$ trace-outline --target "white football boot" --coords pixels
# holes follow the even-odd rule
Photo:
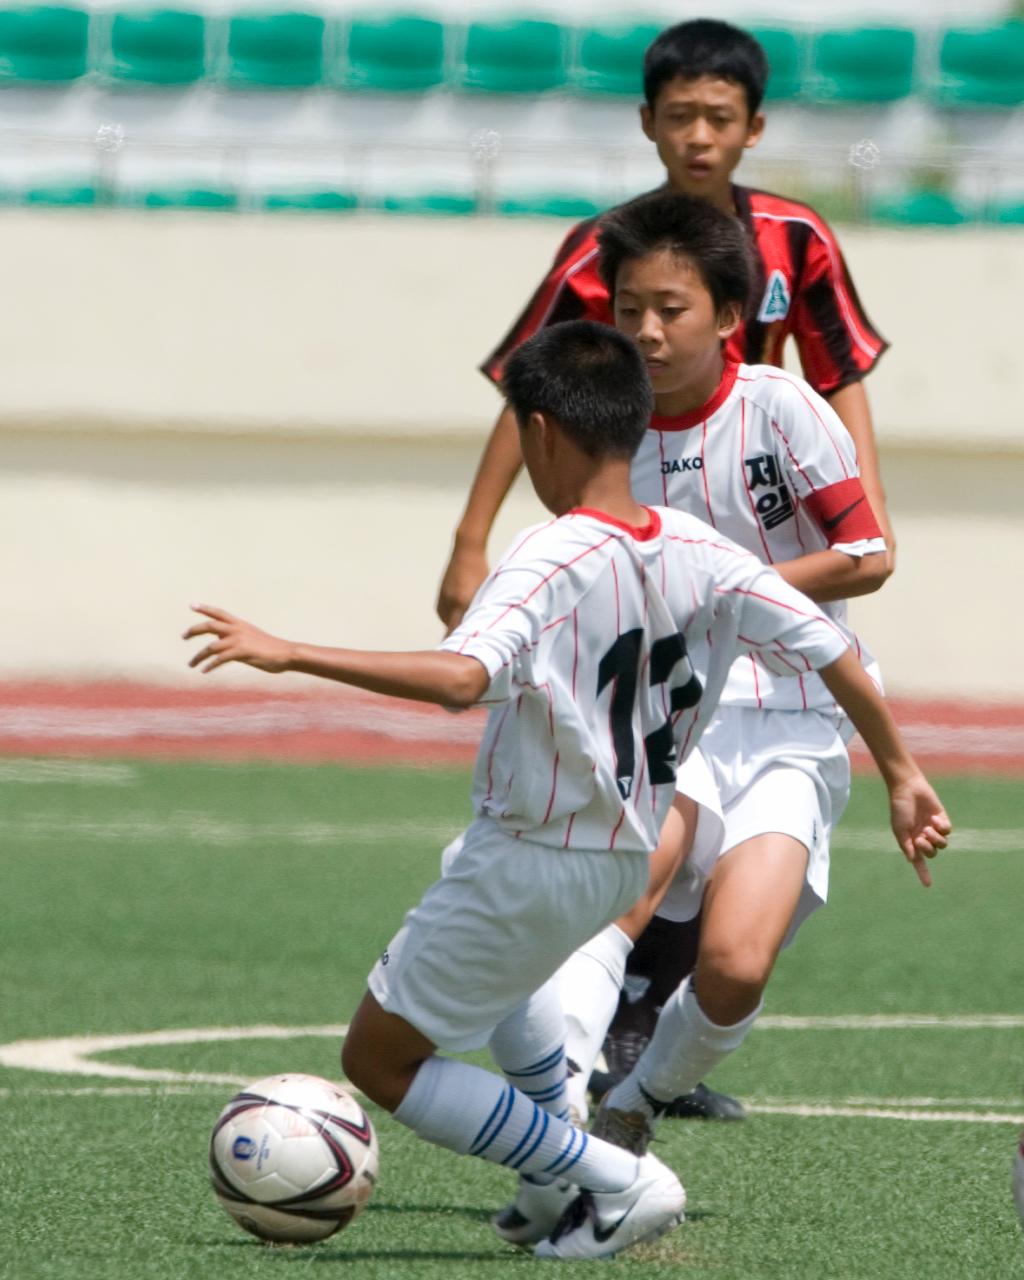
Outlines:
[[[581,1192],[566,1210],[549,1238],[537,1244],[534,1250],[535,1257],[546,1259],[581,1260],[609,1258],[636,1244],[659,1237],[683,1221],[686,1194],[679,1180],[672,1171],[653,1155],[645,1154],[639,1161],[638,1177],[622,1192]]]
[[[491,1217],[491,1223],[497,1235],[507,1242],[517,1245],[533,1245],[546,1239],[551,1233],[566,1209],[579,1192],[579,1187],[561,1180],[546,1184],[538,1184],[524,1174],[520,1178],[515,1199]]]

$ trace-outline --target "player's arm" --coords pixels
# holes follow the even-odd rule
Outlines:
[[[869,503],[877,519],[886,543],[886,558],[888,573],[892,572],[895,566],[896,539],[888,512],[870,406],[865,385],[859,379],[844,386],[825,397],[844,424],[855,444],[861,480]]]
[[[818,673],[859,732],[874,759],[889,792],[892,828],[901,849],[925,887],[932,883],[927,861],[947,845],[951,824],[942,804],[913,759],[885,702],[851,651],[847,649],[837,660],[820,668]]]
[[[499,415],[482,454],[463,513],[456,527],[452,552],[441,581],[436,607],[438,615],[449,630],[458,625],[475,593],[488,572],[487,543],[495,518],[522,466],[518,427],[513,412],[506,406]]]
[[[873,593],[883,585],[891,571],[884,535],[859,472],[859,459],[853,439],[834,409],[805,383],[777,381],[772,426],[777,444],[777,463],[800,502],[804,515],[815,523],[829,547],[774,566],[788,582],[819,603]]]
[[[889,345],[870,322],[862,306],[839,245],[829,226],[812,214],[801,286],[793,304],[792,330],[799,352],[805,378],[830,404],[844,424],[856,446],[859,468],[869,501],[885,538],[890,573],[894,564],[894,540],[881,475],[871,411],[863,379],[874,367]]]
[[[727,544],[717,547],[719,592],[726,608],[739,609],[737,642],[774,674],[793,678],[815,669],[862,736],[874,758],[889,791],[892,826],[902,852],[913,865],[924,886],[931,882],[925,860],[944,847],[951,827],[942,805],[908,752],[884,700],[861,667],[840,630],[811,601],[787,584],[771,569],[752,565],[753,557],[731,554]]]
[[[391,696],[455,707],[470,707],[480,700],[490,685],[490,676],[479,660],[466,655],[434,650],[397,653],[331,648],[290,641],[266,633],[250,623],[214,606],[198,605],[193,609],[203,617],[183,634],[186,641],[205,635],[213,638],[189,660],[189,666],[207,673],[235,661],[269,673],[300,672]]]
[[[485,446],[463,512],[456,527],[451,555],[443,574],[436,605],[437,613],[449,631],[459,625],[475,593],[488,574],[487,543],[495,518],[523,463],[515,417],[507,408],[500,413]],[[592,235],[594,218],[575,225],[562,240],[550,269],[506,335],[481,366],[481,372],[499,388],[505,359],[512,351],[542,327],[586,316],[610,323],[607,291],[597,274]]]
[[[816,602],[820,603],[851,598],[876,592],[889,576],[888,558],[884,550],[858,557],[829,549],[811,553],[798,559],[779,563],[773,566],[786,581]]]

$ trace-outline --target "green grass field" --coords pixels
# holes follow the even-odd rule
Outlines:
[[[464,773],[318,766],[0,761],[0,1042],[266,1025],[300,1030],[276,1038],[194,1039],[107,1048],[77,1066],[68,1046],[36,1046],[37,1070],[0,1065],[0,1275],[17,1280],[276,1276],[283,1280],[344,1274],[364,1280],[505,1280],[539,1264],[496,1241],[486,1220],[511,1189],[506,1171],[427,1147],[376,1111],[383,1163],[376,1198],[350,1230],[316,1247],[268,1248],[241,1233],[211,1198],[204,1154],[211,1122],[234,1089],[229,1082],[139,1079],[131,1069],[243,1079],[289,1069],[338,1077],[336,1037],[313,1032],[350,1016],[372,960],[435,872],[440,848],[468,817]],[[713,1081],[752,1105],[743,1125],[666,1122],[656,1148],[689,1188],[688,1222],[678,1232],[613,1264],[620,1274],[738,1280],[1000,1280],[1024,1275],[1024,1243],[1009,1192],[1010,1161],[1024,1101],[1024,958],[1020,920],[1024,886],[1018,785],[990,780],[940,779],[944,799],[963,836],[936,866],[936,886],[925,893],[886,837],[880,787],[861,778],[835,847],[832,905],[810,922],[774,976],[765,1013],[808,1019],[788,1028],[766,1022]],[[934,1026],[858,1025],[856,1015],[935,1015]],[[820,1026],[816,1019],[849,1015],[850,1026]]]

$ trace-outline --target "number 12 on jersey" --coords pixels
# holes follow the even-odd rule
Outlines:
[[[636,765],[633,726],[633,716],[640,674],[643,628],[636,628],[619,635],[598,664],[597,696],[611,683],[610,723],[618,790],[623,800],[629,799],[634,784]],[[684,637],[679,632],[656,640],[651,646],[648,673],[651,689],[666,683],[669,690],[669,709],[673,715],[697,705],[703,693],[702,684],[691,666]],[[645,736],[644,745],[651,785],[673,783],[676,774],[677,756],[671,718]]]

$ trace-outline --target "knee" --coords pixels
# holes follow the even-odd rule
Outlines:
[[[702,955],[698,964],[698,987],[703,1008],[705,991],[713,991],[728,999],[730,1007],[742,1007],[753,1010],[760,1000],[774,965],[775,954],[755,945],[738,944],[717,949],[706,955]],[[708,1016],[717,1022],[710,1010],[704,1009]]]

